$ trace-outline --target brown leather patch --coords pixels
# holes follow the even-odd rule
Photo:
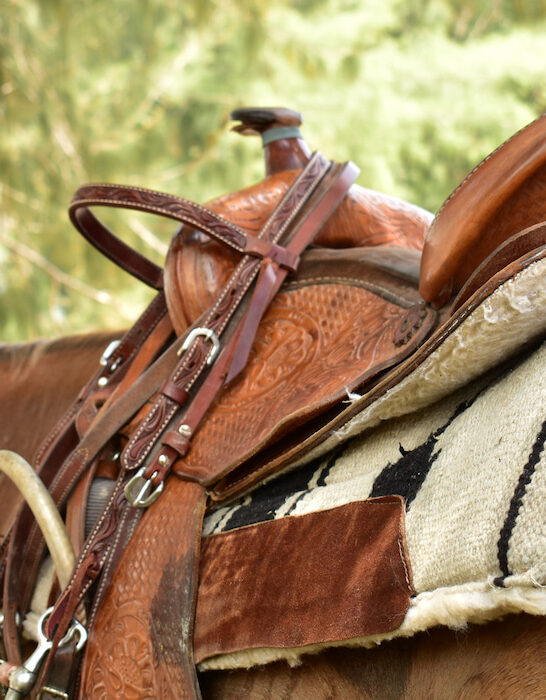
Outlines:
[[[316,643],[341,641],[356,637],[387,632],[397,628],[403,621],[413,590],[404,537],[404,502],[400,496],[388,496],[349,504],[328,510],[270,521],[207,537],[202,544],[198,601],[194,642],[195,659],[198,663],[211,656],[252,648],[294,648]]]

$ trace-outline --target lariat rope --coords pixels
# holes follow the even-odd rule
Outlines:
[[[5,450],[0,450],[0,471],[7,475],[19,490],[31,510],[42,533],[54,563],[59,584],[62,590],[67,585],[76,561],[74,552],[64,524],[53,500],[43,483],[30,464],[22,457],[13,451]]]
[[[76,559],[67,531],[54,502],[44,484],[28,462],[14,451],[0,450],[0,469],[17,487],[34,516],[43,536],[50,553],[61,589],[68,584]],[[18,700],[28,694],[35,683],[39,669],[52,644],[45,636],[43,629],[45,621],[53,608],[49,608],[37,621],[36,633],[31,635],[38,641],[38,646],[22,666],[16,666],[0,659],[0,684],[9,688],[4,698],[11,700]],[[66,637],[66,642],[72,642],[73,637],[77,635],[77,650],[81,649],[87,638],[85,628],[75,620]],[[25,628],[29,631],[25,620]]]

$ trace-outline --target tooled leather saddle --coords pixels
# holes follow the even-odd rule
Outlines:
[[[98,250],[159,292],[138,321],[105,356],[101,367],[38,454],[39,473],[65,517],[79,559],[69,585],[59,594],[44,627],[52,646],[31,697],[93,697],[93,687],[106,688],[112,662],[103,652],[105,640],[113,635],[131,635],[140,640],[139,655],[158,697],[199,697],[199,688],[191,651],[202,518],[207,505],[237,497],[263,480],[300,462],[338,427],[404,379],[497,287],[545,255],[546,245],[546,116],[522,130],[475,169],[451,196],[434,219],[420,208],[354,185],[358,170],[351,162],[340,166],[309,150],[300,135],[300,114],[282,109],[248,109],[235,112],[239,133],[262,136],[266,166],[265,182],[203,206],[155,191],[111,185],[87,185],[78,190],[68,212],[74,225]],[[28,609],[44,548],[29,511],[22,509],[13,526],[4,572],[4,640],[8,659],[16,665],[22,662],[16,611]],[[90,210],[98,206],[126,208],[164,216],[182,224],[173,237],[163,270],[115,237]],[[69,634],[74,618],[85,619],[90,639],[82,661]],[[89,498],[97,515],[86,524]]]

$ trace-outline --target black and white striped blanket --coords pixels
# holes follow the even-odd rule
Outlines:
[[[493,619],[509,612],[524,611],[535,614],[546,614],[546,383],[546,343],[525,350],[436,402],[411,413],[384,421],[340,443],[331,451],[258,488],[239,501],[211,512],[205,522],[205,535],[233,529],[256,522],[309,513],[376,496],[399,494],[406,500],[406,538],[416,594],[401,627],[393,633],[354,641],[368,647],[387,638],[409,635],[439,624],[453,627]],[[203,667],[225,668],[251,665],[281,658],[297,661],[298,650],[262,650],[211,659]]]

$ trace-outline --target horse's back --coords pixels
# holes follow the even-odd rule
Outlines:
[[[0,344],[0,384],[2,395],[0,406],[0,421],[1,449],[15,451],[32,464],[37,450],[75,400],[85,382],[93,373],[107,344],[120,333],[98,332],[86,335],[65,337],[53,340],[42,340],[21,344]],[[12,521],[21,501],[19,491],[3,472],[0,476],[0,489],[3,501],[3,510],[0,519],[0,542],[7,534],[5,529]]]
[[[360,698],[364,700],[420,700],[425,699],[452,700],[464,698],[538,699],[546,697],[546,671],[544,665],[544,650],[546,646],[546,619],[521,613],[484,625],[471,625],[465,630],[458,632],[444,628],[437,628],[409,639],[394,640],[373,649],[332,648],[316,656],[305,657],[302,665],[292,668],[282,661],[258,669],[229,671],[211,671],[201,674],[200,681],[204,697],[212,700],[245,697],[250,700],[288,698],[320,700],[328,698]]]
[[[44,438],[74,401],[85,382],[93,373],[105,348],[111,340],[120,336],[119,332],[97,332],[84,335],[73,336],[51,340],[42,340],[21,344],[0,344],[0,383],[3,399],[0,405],[0,420],[2,439],[2,449],[14,450],[30,461]]]

